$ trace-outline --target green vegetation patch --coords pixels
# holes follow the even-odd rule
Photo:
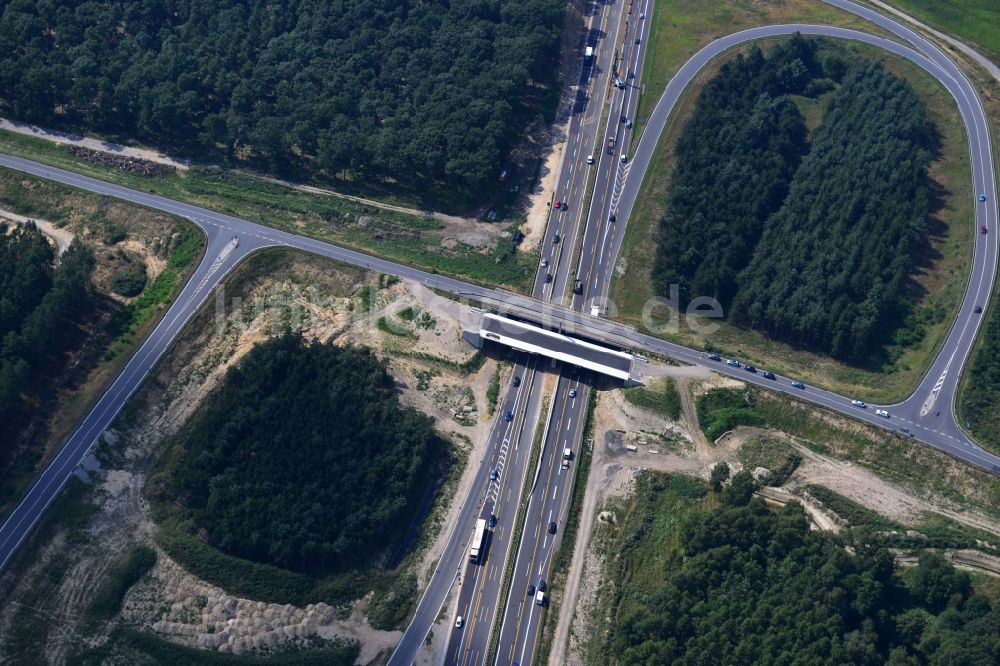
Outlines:
[[[25,121],[132,138],[183,155],[255,165],[283,175],[307,175],[349,181],[397,182],[415,190],[435,187],[474,193],[495,182],[512,147],[547,84],[553,84],[564,6],[555,0],[503,0],[484,12],[440,0],[364,6],[334,3],[319,10],[314,3],[292,0],[277,10],[265,0],[219,0],[207,8],[191,0],[181,0],[176,5],[126,8],[99,4],[80,14],[72,2],[6,4],[0,17],[0,100],[5,111]]]
[[[292,333],[260,344],[234,367],[173,440],[164,467],[148,486],[161,518],[168,517],[183,531],[204,533],[205,546],[245,561],[293,572],[301,592],[313,577],[369,568],[399,547],[429,486],[442,476],[449,462],[446,445],[433,430],[431,419],[399,403],[394,382],[384,366],[368,349],[305,343]],[[175,549],[184,563],[187,547]]]
[[[906,81],[870,62],[859,61],[850,67],[838,56],[818,57],[817,42],[797,36],[776,45],[767,56],[757,46],[725,63],[703,89],[692,117],[681,132],[676,149],[677,161],[658,233],[659,246],[652,274],[656,293],[668,297],[674,285],[679,286],[680,308],[701,295],[715,298],[735,323],[764,332],[771,337],[857,362],[870,360],[873,351],[890,341],[894,329],[906,318],[909,302],[900,297],[915,266],[914,257],[924,240],[930,208],[928,165],[939,147],[921,99]],[[814,98],[836,89],[822,121],[807,143],[806,122],[790,95]],[[871,178],[870,172],[893,174],[891,178]]]
[[[696,397],[696,405],[700,426],[706,437],[712,441],[738,426],[761,426],[766,424],[766,419],[756,410],[757,398],[755,392],[728,388],[713,389]]]
[[[772,512],[761,499],[750,499],[754,483],[747,472],[737,474],[719,497],[709,502],[683,499],[660,476],[647,471],[640,478],[624,519],[601,528],[608,543],[604,585],[614,591],[608,608],[611,626],[604,638],[599,633],[589,646],[587,662],[618,665],[685,663],[737,664],[824,663],[992,663],[1000,633],[1000,610],[987,598],[973,593],[968,575],[956,570],[939,555],[923,555],[916,567],[899,576],[890,554],[877,548],[850,555],[831,534],[810,531],[807,516],[796,502]]]
[[[956,314],[965,288],[971,256],[968,236],[963,233],[975,207],[964,126],[953,98],[935,79],[916,66],[874,47],[838,40],[817,38],[819,63],[836,58],[850,65],[863,61],[881,62],[892,73],[907,80],[926,105],[928,116],[938,132],[941,147],[930,166],[932,213],[927,222],[927,234],[912,260],[919,266],[900,294],[899,325],[881,339],[870,358],[862,362],[836,360],[815,347],[806,346],[794,339],[785,342],[725,319],[711,335],[700,334],[692,322],[702,320],[681,315],[679,329],[655,333],[680,344],[714,350],[750,361],[755,365],[842,393],[875,402],[894,402],[908,395],[931,363]],[[643,306],[654,295],[652,273],[656,250],[656,229],[664,214],[672,173],[677,165],[676,148],[682,129],[693,115],[700,91],[722,66],[742,52],[745,58],[753,46],[743,46],[729,52],[710,64],[683,96],[660,139],[623,241],[622,254],[629,260],[612,284],[611,294],[624,321],[641,327]],[[752,24],[792,22],[816,12],[831,13],[820,22],[840,23],[857,21],[822,3],[803,2],[761,3],[748,0],[721,0],[708,8],[690,0],[670,0],[657,6],[657,28],[671,37],[662,47],[676,61],[683,62],[696,45]],[[812,98],[791,94],[813,136],[838,90],[834,89]],[[755,41],[763,49],[786,42],[788,37]],[[665,310],[653,312],[654,323],[665,324]],[[725,207],[727,203],[712,201],[709,205]]]
[[[623,395],[627,401],[641,408],[649,410],[671,420],[679,419],[681,412],[681,398],[675,383],[672,379],[666,378],[653,382],[647,387],[634,387],[625,389]]]
[[[789,478],[801,462],[801,457],[796,451],[793,446],[784,440],[768,436],[759,436],[751,439],[741,445],[737,455],[744,468],[752,471],[761,466],[770,471],[769,478],[765,480],[767,485],[780,486]]]

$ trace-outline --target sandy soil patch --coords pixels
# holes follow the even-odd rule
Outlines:
[[[34,223],[45,236],[49,238],[57,248],[60,255],[68,248],[74,237],[74,234],[67,230],[59,228],[51,222],[36,218],[28,218],[6,210],[0,209],[0,218],[7,220],[16,224],[21,224]]]
[[[140,256],[145,264],[147,275],[150,281],[154,279],[158,275],[166,268],[167,264],[165,259],[150,252],[146,244],[136,240],[128,239],[117,244],[117,245]]]
[[[520,228],[525,237],[523,243],[525,247],[534,248],[541,244],[549,215],[550,207],[562,162],[565,145],[564,140],[554,145],[544,160],[538,185],[527,195],[526,221]],[[565,137],[568,126],[568,120],[554,127],[552,132],[553,136]]]

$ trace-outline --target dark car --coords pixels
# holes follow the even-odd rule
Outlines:
[[[553,237],[553,242],[554,244],[558,244],[560,242],[561,238],[560,234],[556,233]]]
[[[490,481],[494,481],[498,480],[499,476],[498,472],[495,469],[491,471],[490,476]]]
[[[535,595],[535,586],[532,584],[527,587],[527,596],[532,597]]]
[[[568,210],[568,203],[564,200],[561,205],[561,210],[565,211]]]
[[[519,376],[515,376],[513,379],[513,386],[516,387],[520,386],[521,382],[521,378]]]
[[[609,220],[611,223],[615,223],[616,221],[616,214],[612,213],[609,218]]]
[[[555,522],[550,522],[549,525],[548,530],[550,534],[555,534],[557,530],[557,526]]]
[[[757,372],[756,368],[753,365],[747,364],[743,366],[745,370],[751,373],[755,373]]]
[[[550,283],[553,281],[553,277],[551,273],[546,273],[544,279],[545,283]]]
[[[497,520],[496,516],[493,514],[491,514],[488,520],[488,525],[490,528],[494,528],[496,526]]]
[[[988,229],[986,225],[985,224],[980,226],[980,233],[984,235],[988,233]]]
[[[716,361],[720,361],[721,359],[720,355],[715,353],[711,353],[706,357],[710,360]]]
[[[538,582],[537,590],[540,592],[545,592],[547,588],[544,579],[543,579]]]
[[[513,415],[511,411],[507,411],[505,415],[504,416],[504,420],[508,422],[512,421],[513,419]]]
[[[981,313],[982,313],[982,307],[977,305],[974,309],[974,313],[978,314]]]
[[[777,379],[773,372],[767,371],[763,371],[762,376],[766,379],[773,380]]]
[[[981,202],[985,202],[987,198],[985,194],[986,193],[980,193],[978,197],[979,201]]]
[[[796,388],[803,389],[805,388],[805,386],[802,382],[798,381],[792,381],[790,385]]]
[[[638,45],[639,43],[640,45],[640,38],[637,37],[634,41],[634,44]]]

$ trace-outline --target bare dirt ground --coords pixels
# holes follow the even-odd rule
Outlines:
[[[439,431],[451,434],[455,445],[466,449],[467,460],[479,459],[490,422],[483,416],[486,389],[497,362],[489,360],[473,375],[462,375],[450,368],[469,359],[475,351],[461,338],[461,325],[448,312],[459,305],[401,282],[376,290],[366,314],[356,288],[375,277],[311,257],[291,255],[268,276],[234,274],[229,296],[240,296],[218,319],[207,311],[188,329],[137,396],[144,406],[134,418],[116,424],[117,429],[105,434],[100,458],[105,462],[94,483],[97,510],[88,521],[86,546],[70,544],[65,533],[39,545],[32,561],[19,571],[7,604],[0,608],[0,641],[11,630],[19,605],[47,561],[65,561],[66,575],[44,604],[31,611],[67,640],[46,643],[46,659],[55,664],[65,659],[76,625],[114,562],[136,541],[154,546],[155,529],[142,490],[147,462],[156,454],[163,439],[177,430],[229,368],[257,342],[280,330],[289,317],[301,323],[305,336],[338,344],[366,344],[387,361],[400,387],[402,401],[432,415]],[[189,574],[160,550],[157,566],[127,596],[120,620],[185,644],[235,653],[250,653],[288,642],[308,643],[315,638],[356,638],[361,644],[359,663],[368,663],[393,647],[401,633],[372,630],[365,620],[368,598],[357,601],[346,615],[320,603],[300,608],[238,598]],[[421,589],[443,548],[458,502],[452,501],[434,523],[437,533],[416,566]],[[469,487],[474,466],[469,465],[454,491],[461,498]],[[375,323],[384,316],[397,333],[382,331]],[[406,309],[415,314],[411,322],[399,316]],[[440,359],[438,364],[422,359],[421,354]]]
[[[69,134],[55,130],[49,130],[23,122],[0,118],[0,129],[47,140],[64,145],[74,145],[107,153],[142,159],[167,165],[181,169],[187,169],[190,165],[185,161],[170,157],[151,149],[124,146],[99,139]]]
[[[559,142],[551,147],[551,151],[545,156],[538,185],[527,197],[526,220],[520,228],[525,237],[523,242],[525,247],[533,248],[539,246],[542,241],[549,214],[553,194],[562,160],[565,143]],[[565,137],[568,121],[553,128],[553,136]]]
[[[7,220],[16,224],[24,224],[33,223],[50,239],[57,248],[60,255],[68,248],[74,237],[72,233],[58,227],[50,221],[36,218],[28,218],[6,210],[0,209],[0,218]]]

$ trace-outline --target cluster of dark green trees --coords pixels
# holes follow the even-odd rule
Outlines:
[[[922,102],[909,84],[873,63],[860,61],[848,68],[836,57],[818,63],[814,42],[797,37],[765,56],[758,49],[725,65],[704,90],[677,146],[678,161],[660,235],[654,278],[658,291],[667,295],[670,283],[680,283],[682,301],[701,295],[717,298],[735,323],[763,331],[774,338],[817,349],[850,361],[865,361],[903,320],[905,287],[926,228],[930,205],[927,169],[932,156],[934,136]],[[837,80],[839,84],[820,126],[807,143],[803,117],[786,94],[812,95],[827,89]]]
[[[33,225],[8,226],[0,224],[0,423],[7,438],[0,438],[4,443],[11,442],[21,420],[26,417],[25,393],[34,381],[51,374],[53,365],[74,341],[80,324],[92,308],[90,276],[94,265],[94,257],[90,249],[75,240],[61,257],[57,268],[55,252],[43,234]],[[7,461],[12,452],[0,446],[0,463]]]
[[[236,156],[284,174],[349,172],[356,177],[383,176],[419,185],[435,181],[475,190],[496,177],[524,119],[531,81],[551,82],[559,46],[562,6],[558,0],[498,0],[491,2],[432,0],[374,0],[366,3],[337,0],[148,0],[142,1],[15,0],[5,3],[0,18],[0,95],[8,112],[28,121],[116,133],[193,156]]]
[[[957,571],[939,555],[924,555],[916,567],[900,576],[888,551],[862,548],[857,555],[850,554],[830,535],[810,531],[807,516],[797,503],[772,512],[760,499],[751,499],[755,481],[742,471],[722,491],[722,504],[717,510],[693,512],[682,526],[681,551],[668,558],[663,571],[648,572],[664,580],[658,591],[644,596],[614,624],[610,638],[610,651],[621,665],[765,664],[775,666],[798,664],[907,665],[933,664],[989,666],[1000,662],[1000,610],[985,597],[972,592],[968,575]]]
[[[158,501],[182,506],[193,524],[206,532],[210,543],[228,554],[315,575],[338,573],[353,567],[369,566],[397,546],[410,527],[421,498],[447,462],[447,446],[433,429],[431,418],[400,405],[394,382],[383,365],[369,349],[303,342],[298,335],[287,334],[258,345],[227,374],[177,436],[171,462],[151,491]]]

